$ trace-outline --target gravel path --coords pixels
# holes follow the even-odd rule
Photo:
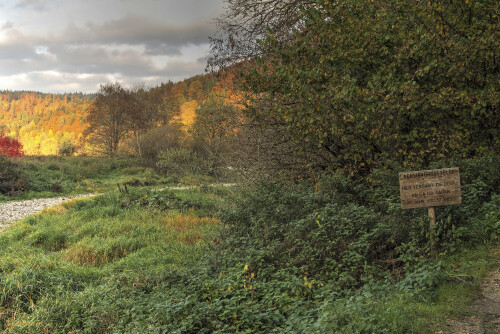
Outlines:
[[[39,212],[46,208],[59,204],[64,201],[76,198],[81,198],[93,196],[95,194],[80,194],[82,195],[70,196],[66,196],[19,201],[9,202],[0,205],[0,232],[13,222],[24,218],[28,216]],[[195,188],[197,186],[173,186],[157,189],[155,190],[160,191],[166,189],[179,190]],[[214,184],[209,186],[217,186],[230,187],[236,185],[228,183],[229,184]]]
[[[82,195],[70,196],[65,196],[50,198],[46,198],[29,200],[9,202],[0,205],[0,231],[1,231],[12,222],[22,219],[30,215],[37,213],[41,211],[45,208],[53,206],[59,204],[64,201],[76,198],[82,198],[92,196],[95,194],[80,194]]]

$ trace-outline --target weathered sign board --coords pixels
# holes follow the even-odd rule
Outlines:
[[[429,170],[410,172],[403,172],[399,173],[401,201],[402,209],[407,209],[425,207],[431,207],[455,204],[461,204],[461,194],[459,168],[445,168],[447,169]]]
[[[449,205],[454,204],[461,204],[461,194],[459,168],[445,168],[447,169],[429,170],[410,172],[403,172],[399,173],[401,201],[402,209],[407,209],[424,207],[428,207],[428,212],[430,220],[430,237],[431,253],[434,258],[437,258],[438,254],[433,230],[436,220],[435,206]]]

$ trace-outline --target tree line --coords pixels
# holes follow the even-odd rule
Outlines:
[[[375,168],[393,166],[408,168],[427,167],[437,160],[475,157],[492,153],[498,154],[500,121],[498,114],[499,97],[498,32],[498,2],[490,0],[465,1],[418,1],[410,3],[402,0],[371,1],[237,0],[227,2],[227,9],[217,20],[218,32],[211,38],[211,54],[206,68],[211,74],[197,76],[178,83],[169,82],[150,89],[139,86],[126,89],[115,83],[103,84],[88,106],[82,139],[89,154],[132,154],[152,160],[169,147],[187,147],[210,159],[212,164],[258,169],[267,173],[313,174],[322,170],[341,170],[350,175],[365,175]]]
[[[205,169],[213,173],[224,165],[224,156],[228,154],[231,140],[237,135],[237,107],[233,102],[232,94],[227,88],[228,84],[208,74],[191,78],[177,84],[169,83],[148,89],[141,85],[125,89],[119,82],[102,84],[95,98],[88,107],[86,121],[88,125],[82,135],[92,154],[112,156],[127,154],[138,156],[148,163],[155,163],[160,153],[171,150],[183,149],[172,155],[184,154],[181,160],[196,155],[202,158]],[[164,157],[170,154],[162,153]]]

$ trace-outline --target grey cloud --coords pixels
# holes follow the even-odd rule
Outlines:
[[[13,23],[11,21],[7,21],[0,27],[0,31],[5,31],[10,29],[14,27]]]
[[[0,89],[32,89],[46,91],[63,91],[68,90],[97,91],[100,82],[118,80],[124,83],[139,82],[155,85],[169,80],[178,81],[203,72],[205,65],[204,55],[208,50],[208,37],[214,33],[215,27],[210,24],[210,16],[220,8],[220,0],[88,0],[84,2],[80,0],[21,0],[6,4],[0,0],[0,7],[4,7],[0,16]],[[167,62],[164,67],[158,62]],[[46,11],[38,13],[37,9]]]
[[[208,54],[202,57],[197,58],[197,62],[201,64],[206,64],[208,56],[210,55]]]
[[[80,91],[85,92],[96,91],[99,87],[99,83],[110,81],[109,76],[105,74],[93,75],[85,75],[70,73],[56,73],[40,71],[41,72],[33,72],[27,73],[26,78],[23,80],[27,83],[35,83],[39,87],[43,87],[43,89],[37,88],[35,89],[44,92],[66,92],[70,91],[73,92]],[[26,87],[25,89],[30,89],[30,87]]]
[[[16,4],[17,9],[18,8],[24,9],[27,8],[32,8],[37,11],[43,11],[47,10],[47,7],[45,2],[41,0],[23,0]]]
[[[15,28],[12,24],[8,24],[8,29],[2,30],[5,40],[0,43],[0,60],[5,59],[19,60],[20,61],[27,59],[32,59],[38,57],[35,51],[37,47],[47,45],[47,38],[32,36],[27,36]],[[0,71],[4,72],[5,68]]]
[[[214,27],[207,23],[198,23],[180,26],[168,24],[160,21],[138,16],[128,15],[121,18],[103,23],[88,22],[84,27],[78,27],[73,24],[68,25],[58,39],[64,42],[71,43],[78,43],[87,44],[91,43],[104,44],[115,44],[144,45],[146,49],[146,54],[157,55],[171,55],[180,54],[179,47],[191,44],[198,45],[208,43],[208,37],[214,32]]]
[[[186,61],[171,61],[166,64],[166,66],[157,73],[167,77],[177,78],[175,79],[180,80],[196,75],[203,73],[204,68],[204,64],[200,64],[199,62],[195,61],[190,62]]]
[[[174,46],[169,45],[164,43],[158,43],[152,42],[146,45],[145,46],[145,54],[154,56],[163,55],[175,56],[179,56],[182,54],[179,48]]]
[[[60,47],[57,49],[53,48],[49,49],[57,56],[59,65],[57,69],[65,72],[102,73],[120,73],[124,75],[148,75],[155,72],[155,67],[151,60],[135,50],[111,50],[105,46],[87,45],[86,46],[78,45],[80,46]]]

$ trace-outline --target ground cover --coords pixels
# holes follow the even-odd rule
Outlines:
[[[436,236],[440,251],[438,260],[430,259],[428,221],[425,209],[400,210],[397,176],[393,171],[376,171],[364,180],[350,179],[340,175],[319,177],[317,183],[268,180],[240,187],[202,187],[152,192],[150,188],[130,187],[129,192],[111,191],[97,197],[66,203],[19,222],[0,236],[0,326],[6,333],[215,333],[430,333],[446,329],[446,319],[468,313],[468,304],[477,296],[482,278],[499,264],[498,239],[500,228],[498,156],[460,162],[463,203],[459,206],[442,207],[437,210]]]
[[[154,169],[147,166],[138,158],[117,158],[113,159],[102,157],[69,157],[41,156],[39,157],[22,157],[11,159],[10,173],[16,172],[16,176],[5,182],[5,189],[0,196],[0,201],[29,199],[61,196],[61,195],[103,192],[117,188],[117,184],[132,186],[146,186],[163,185],[177,182],[177,179],[158,174]],[[2,176],[7,172],[3,171]]]
[[[121,194],[116,191],[88,199],[70,201],[46,210],[40,215],[27,218],[0,235],[1,260],[0,265],[2,291],[0,301],[0,327],[7,332],[37,333],[46,332],[63,332],[83,330],[98,333],[109,332],[111,328],[124,326],[130,329],[134,327],[131,317],[136,317],[133,308],[140,306],[144,299],[160,286],[165,288],[169,281],[179,284],[184,276],[196,269],[196,263],[207,247],[205,241],[213,238],[218,226],[217,219],[202,212],[214,211],[221,197],[210,193],[188,195],[190,190],[164,190],[149,197],[144,193],[133,191],[129,194]]]

